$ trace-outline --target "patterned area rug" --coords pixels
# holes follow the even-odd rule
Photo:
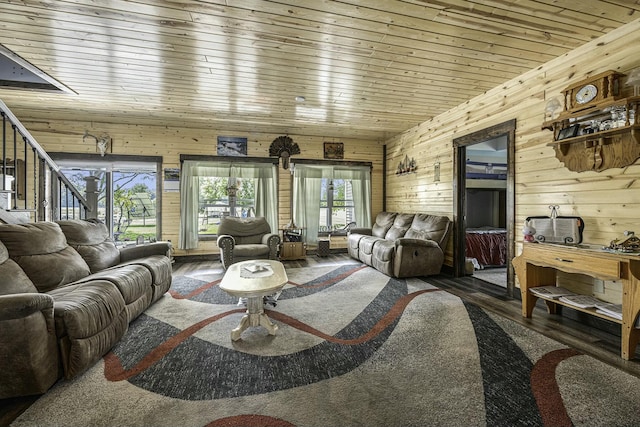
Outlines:
[[[103,360],[74,381],[60,381],[11,425],[18,426],[447,426],[607,426],[640,425],[640,380],[512,322],[466,302],[419,279],[395,280],[360,264],[286,269],[290,280],[274,307],[266,305],[267,315],[280,327],[275,337],[259,326],[247,329],[239,341],[231,342],[230,331],[237,326],[245,309],[218,287],[222,274],[175,277],[170,292],[132,323],[125,337]]]

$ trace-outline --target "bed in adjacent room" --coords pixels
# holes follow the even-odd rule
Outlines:
[[[468,228],[466,231],[466,256],[473,264],[476,269],[483,269],[487,267],[499,267],[506,266],[507,262],[506,255],[506,242],[507,232],[505,228],[482,227],[480,228]]]

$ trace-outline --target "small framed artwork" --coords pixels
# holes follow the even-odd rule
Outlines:
[[[565,128],[564,128],[559,131],[557,140],[561,140],[574,137],[578,135],[578,131],[580,126],[579,124],[575,124]]]
[[[324,142],[324,159],[344,159],[344,143],[328,142]]]
[[[217,156],[247,156],[247,138],[242,137],[238,137],[218,136],[217,141]]]
[[[164,168],[164,192],[178,192],[180,183],[180,168]]]

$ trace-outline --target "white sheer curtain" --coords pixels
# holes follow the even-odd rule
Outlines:
[[[352,184],[356,221],[358,226],[367,227],[371,226],[371,179],[370,166],[350,166],[294,164],[293,195],[293,219],[297,226],[305,229],[305,239],[307,243],[317,244],[320,212],[321,183],[323,178],[330,179],[341,179],[350,180]]]
[[[198,245],[199,177],[225,177],[252,178],[256,180],[256,189],[255,200],[256,216],[264,216],[273,230],[277,230],[277,166],[271,163],[234,163],[230,161],[203,161],[185,160],[182,165],[180,184],[181,211],[178,249],[195,249]]]
[[[293,188],[293,220],[295,224],[303,229],[304,238],[307,243],[316,243],[319,225],[320,207],[320,197],[321,185],[324,169],[321,167],[306,165],[297,165],[294,167]]]
[[[335,179],[339,179],[350,180],[352,185],[353,197],[355,212],[355,219],[358,227],[371,227],[371,169],[367,166],[351,166],[347,168],[340,166],[334,168],[333,174]]]
[[[271,228],[272,232],[277,233],[278,227],[278,194],[277,190],[278,168],[277,164],[264,164],[255,170],[256,174],[255,199],[254,204],[256,212],[256,216],[264,216]]]

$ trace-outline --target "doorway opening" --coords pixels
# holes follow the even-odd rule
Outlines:
[[[515,215],[513,159],[514,159],[515,119],[459,138],[454,139],[454,212],[454,273],[456,277],[470,275],[505,288],[508,295],[513,297],[514,287],[514,279],[510,261],[514,255],[514,219]]]

